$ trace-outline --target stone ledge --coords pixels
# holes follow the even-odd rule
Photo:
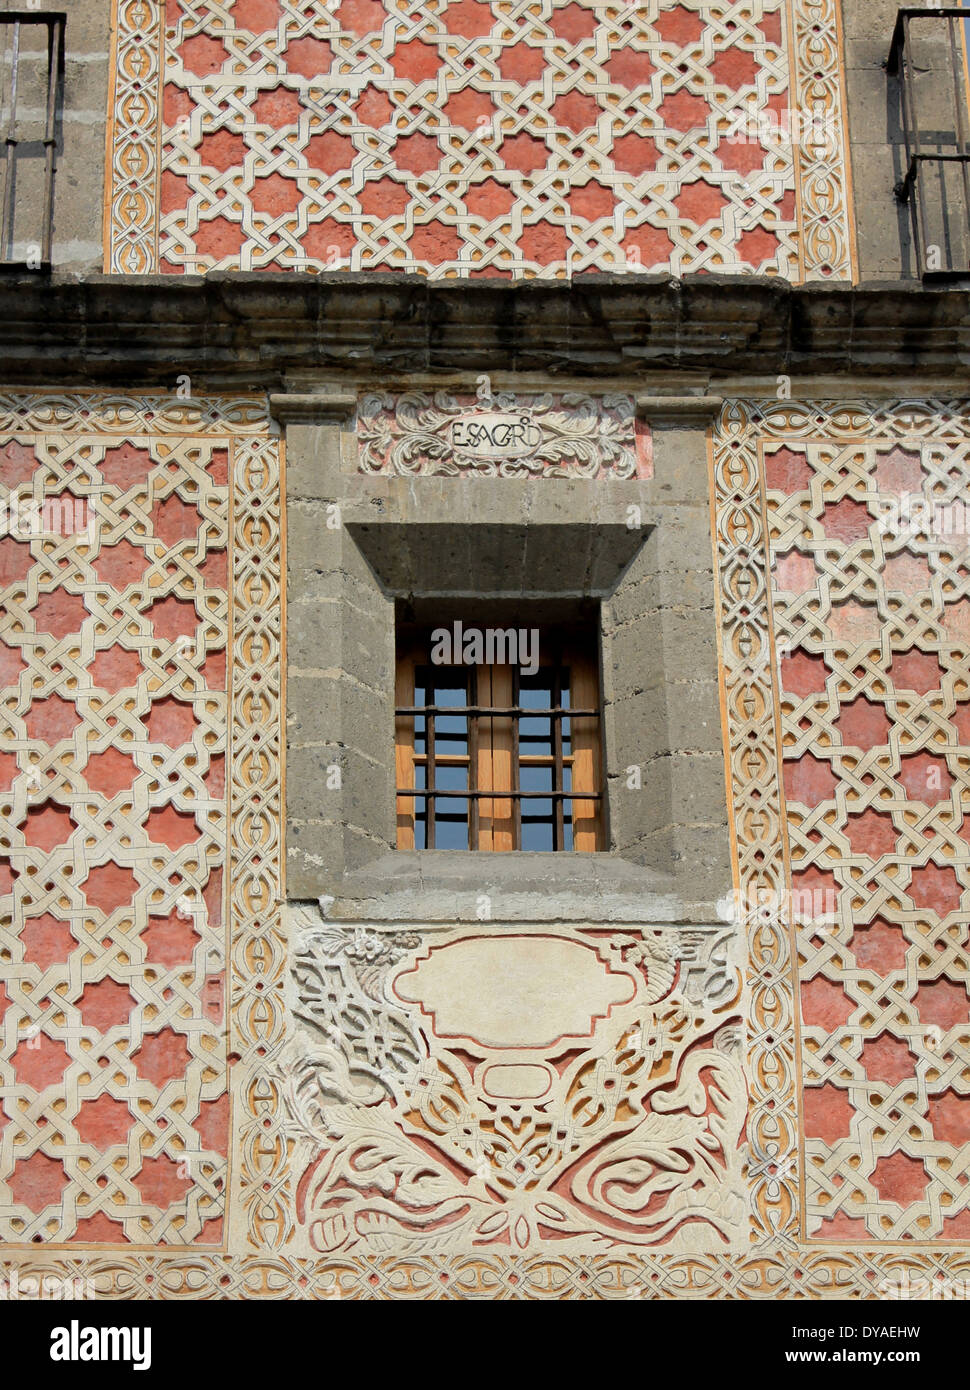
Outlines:
[[[639,394],[636,398],[637,414],[647,422],[656,423],[673,420],[685,420],[692,421],[713,419],[719,414],[724,402],[722,396],[714,395],[672,396]]]
[[[906,284],[798,287],[759,277],[584,276],[569,282],[430,281],[420,276],[213,273],[205,277],[37,276],[9,275],[0,278],[0,343],[8,380],[19,385],[174,386],[177,375],[189,372],[208,390],[281,390],[294,373],[324,372],[338,392],[370,377],[385,381],[388,373],[506,370],[597,378],[622,376],[634,383],[662,370],[705,372],[711,379],[742,374],[816,374],[917,377],[965,372],[970,366],[970,290]]]
[[[352,393],[322,393],[271,393],[269,397],[269,409],[272,416],[283,424],[294,423],[322,424],[327,423],[344,423],[352,417],[357,408],[357,396]]]
[[[366,867],[340,875],[324,875],[326,911],[330,920],[351,922],[365,918],[378,922],[469,922],[481,919],[483,893],[490,899],[488,910],[492,919],[510,921],[577,921],[693,924],[712,921],[717,914],[714,902],[689,897],[689,887],[680,877],[630,863],[615,853],[580,854],[527,852],[491,853],[433,851],[392,851],[370,862]]]

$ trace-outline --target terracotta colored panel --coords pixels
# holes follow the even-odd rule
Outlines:
[[[943,978],[919,984],[915,998],[920,1021],[923,1025],[934,1025],[945,1031],[970,1023],[970,1006],[965,986]]]
[[[111,748],[104,753],[90,755],[85,770],[85,779],[89,788],[108,798],[114,797],[118,792],[130,790],[138,773],[138,769],[131,757]]]
[[[309,36],[292,40],[286,47],[286,63],[288,72],[313,80],[329,73],[334,58],[333,47],[326,41]]]
[[[116,589],[123,590],[129,585],[140,583],[151,560],[144,550],[126,541],[120,541],[113,546],[103,547],[92,563],[99,578]]]
[[[469,38],[477,37],[489,34],[495,22],[490,5],[484,0],[449,0],[443,15],[444,25],[450,33]]]
[[[50,851],[66,843],[78,825],[67,809],[54,804],[47,803],[41,807],[33,807],[28,810],[24,825],[24,835],[26,844]]]
[[[390,62],[397,77],[416,83],[435,77],[441,65],[441,59],[436,46],[416,40],[398,43],[391,55]]]
[[[36,1152],[28,1158],[18,1161],[7,1181],[15,1202],[25,1205],[33,1212],[39,1213],[47,1207],[59,1205],[63,1190],[69,1181],[60,1162],[40,1152]]]
[[[199,1135],[202,1148],[221,1153],[226,1153],[228,1138],[229,1112],[229,1095],[224,1095],[217,1100],[201,1103],[198,1118],[194,1121],[193,1126]]]
[[[19,1044],[12,1057],[13,1070],[18,1082],[26,1084],[39,1092],[49,1086],[62,1085],[64,1074],[72,1061],[62,1042],[42,1034],[36,1034]]]
[[[0,448],[0,482],[12,489],[28,481],[37,467],[35,451],[31,445],[15,440],[7,440]]]
[[[845,1025],[856,1006],[846,996],[840,984],[819,977],[803,985],[801,989],[801,1009],[803,1022],[809,1026],[819,1026],[828,1031],[833,1031]]]
[[[76,1129],[83,1142],[102,1150],[117,1144],[125,1144],[135,1119],[126,1104],[107,1095],[102,1095],[95,1100],[83,1103],[74,1122]]]
[[[74,703],[63,699],[57,695],[51,695],[47,699],[35,700],[25,718],[28,736],[32,739],[52,745],[64,739],[70,738],[81,721]]]
[[[14,780],[19,774],[19,768],[16,754],[10,753],[0,753],[0,790],[6,791],[11,789]]]
[[[130,869],[121,865],[110,863],[105,865],[91,868],[83,885],[85,896],[89,906],[98,908],[107,915],[122,907],[129,907],[138,890],[138,881]]]
[[[863,696],[840,708],[836,725],[844,747],[866,750],[888,744],[892,723],[883,705],[872,702]]]
[[[146,958],[149,962],[170,968],[191,962],[194,950],[200,939],[190,914],[186,913],[184,917],[175,909],[166,920],[152,917],[143,935],[146,948]]]
[[[167,1027],[155,1034],[147,1034],[138,1050],[132,1055],[138,1075],[160,1089],[168,1083],[183,1076],[190,1061],[190,1055],[185,1036]]]
[[[816,1137],[827,1143],[834,1143],[849,1136],[854,1111],[847,1092],[829,1083],[821,1087],[807,1087],[803,1094],[804,1114],[806,1134]]]
[[[153,465],[147,450],[125,442],[117,446],[107,448],[99,470],[105,483],[122,491],[126,491],[134,485],[144,482]]]
[[[154,844],[167,846],[170,850],[177,850],[197,840],[200,833],[193,815],[178,810],[172,805],[150,811],[144,826],[149,839]]]
[[[820,760],[810,753],[795,761],[786,761],[783,768],[784,783],[786,800],[810,807],[815,807],[834,796],[838,780],[829,762]]]
[[[923,867],[913,869],[911,881],[907,891],[914,904],[919,908],[933,912],[941,918],[960,908],[963,889],[952,868],[938,866],[931,863]]]
[[[574,91],[556,97],[550,109],[556,124],[578,135],[596,125],[602,110],[596,98]]]
[[[908,944],[900,928],[896,927],[877,917],[872,923],[857,925],[850,942],[850,947],[859,966],[882,975],[904,970]]]
[[[970,1097],[948,1090],[938,1097],[929,1100],[929,1118],[935,1139],[958,1146],[962,1146],[970,1142]]]
[[[21,582],[25,579],[35,561],[31,553],[29,539],[19,539],[14,536],[8,535],[0,539],[0,586],[5,586]]]
[[[596,25],[596,15],[589,9],[575,0],[553,9],[550,19],[550,27],[561,38],[572,44],[580,43],[594,34]]]
[[[709,69],[715,81],[733,92],[752,85],[756,82],[759,66],[755,56],[750,50],[742,50],[736,47],[729,47],[717,53],[711,63]]]
[[[385,5],[379,0],[342,0],[336,14],[341,25],[352,32],[361,36],[381,30],[387,15]]]
[[[96,653],[90,667],[91,677],[94,684],[111,693],[117,693],[136,684],[143,671],[141,662],[137,654],[119,646],[114,646]]]
[[[78,1006],[84,1026],[96,1029],[103,1033],[126,1022],[135,1004],[135,1000],[127,987],[108,977],[96,983],[87,985],[81,995]]]
[[[724,196],[719,188],[701,179],[685,184],[676,201],[678,213],[683,217],[699,226],[711,220],[719,220],[726,207],[730,206],[729,200]]]
[[[824,692],[830,672],[822,657],[798,649],[792,655],[783,657],[781,663],[781,679],[784,690],[789,691],[802,698],[818,693]]]
[[[921,696],[941,688],[942,672],[938,658],[933,654],[915,649],[907,653],[894,653],[888,675],[892,683],[898,691],[911,689]],[[970,716],[970,707],[960,707],[966,710]]]
[[[20,674],[28,667],[17,650],[0,642],[0,688],[18,685]]]
[[[24,948],[24,959],[26,963],[36,964],[42,970],[47,970],[55,963],[65,961],[78,944],[71,932],[69,925],[58,920],[48,912],[34,917],[26,919],[20,933],[20,938]]]
[[[334,131],[329,131],[324,134],[310,137],[304,150],[308,168],[330,175],[349,169],[357,155],[357,151],[351,139]]]
[[[515,43],[502,49],[498,62],[499,70],[503,79],[523,85],[539,80],[546,66],[546,61],[543,50],[524,43]]]
[[[276,26],[280,20],[281,12],[277,0],[233,0],[232,11],[233,20],[239,26],[255,34],[263,32]]]
[[[178,49],[180,58],[186,69],[200,78],[219,72],[229,57],[224,45],[218,40],[202,34],[187,40]]]
[[[699,42],[704,32],[704,21],[697,12],[683,5],[677,5],[660,13],[654,23],[655,30],[664,42],[678,49],[685,49]]]
[[[79,633],[82,625],[90,616],[82,596],[58,589],[51,593],[40,595],[33,606],[33,616],[38,633],[49,633],[58,638],[63,638],[75,633]]]
[[[883,855],[890,854],[896,849],[898,833],[890,817],[870,809],[856,815],[850,815],[847,820],[846,831],[854,854],[864,854],[876,859]]]
[[[946,761],[923,753],[900,757],[899,780],[911,800],[933,805],[950,797],[953,780]]]
[[[903,1205],[923,1199],[928,1178],[922,1161],[900,1152],[878,1161],[872,1176],[872,1181],[882,1200],[897,1202]]]
[[[915,1088],[915,1059],[907,1043],[883,1031],[878,1037],[865,1042],[862,1049],[861,1063],[868,1080],[894,1086],[912,1076]]]
[[[182,501],[177,495],[173,494],[163,501],[156,502],[152,514],[152,526],[155,536],[163,542],[166,547],[174,548],[187,539],[195,540],[198,534],[201,518],[196,507]]]
[[[148,612],[154,634],[168,641],[173,641],[182,636],[193,637],[198,620],[194,604],[184,600],[169,597],[154,604]]]
[[[841,541],[847,544],[852,544],[866,536],[873,521],[868,509],[864,504],[849,497],[844,497],[837,502],[833,502],[825,507],[821,520],[827,538]]]
[[[164,1208],[185,1199],[191,1180],[179,1171],[180,1165],[166,1155],[155,1158],[147,1158],[143,1160],[140,1172],[132,1179],[143,1201],[148,1205]]]

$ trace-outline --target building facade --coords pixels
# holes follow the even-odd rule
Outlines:
[[[960,10],[913,14],[880,0],[417,0],[81,0],[62,20],[40,9],[2,14],[8,130],[0,293],[0,584],[0,1258],[6,1277],[90,1278],[102,1295],[354,1298],[895,1298],[958,1284],[970,1241],[970,393],[967,389],[970,111]]]

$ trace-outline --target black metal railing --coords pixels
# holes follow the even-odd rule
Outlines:
[[[50,269],[53,225],[55,154],[63,102],[65,13],[35,10],[0,10],[0,111],[5,147],[0,164],[4,186],[0,203],[0,269]],[[30,39],[40,30],[46,30],[46,69],[37,60]],[[29,220],[26,227],[16,214],[26,211]],[[26,175],[27,187],[18,191],[18,182]]]
[[[963,28],[970,12],[959,6],[919,6],[899,9],[887,64],[889,73],[899,81],[906,164],[902,179],[896,184],[896,198],[911,208],[916,267],[921,277],[966,277],[970,272],[970,113]],[[914,22],[930,24],[918,45],[913,32]]]

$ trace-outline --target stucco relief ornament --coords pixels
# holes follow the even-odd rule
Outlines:
[[[634,478],[639,471],[634,397],[617,394],[594,396],[574,392],[531,394],[497,391],[484,397],[443,392],[371,393],[361,397],[358,414],[359,470],[366,474],[433,475],[470,475],[514,477]],[[641,472],[647,468],[646,439],[640,440]]]
[[[294,1013],[302,1025],[283,1059],[283,1092],[299,1181],[296,1212],[303,1238],[312,1252],[403,1253],[459,1252],[491,1246],[524,1250],[553,1241],[559,1250],[666,1244],[681,1250],[721,1249],[741,1239],[745,1216],[741,1141],[745,1114],[739,974],[730,997],[723,996],[723,961],[717,960],[720,928],[698,928],[683,944],[676,929],[538,931],[472,927],[420,932],[327,926],[310,926],[297,937],[293,959]],[[682,988],[690,980],[692,995],[705,970],[721,999],[689,1003]]]

